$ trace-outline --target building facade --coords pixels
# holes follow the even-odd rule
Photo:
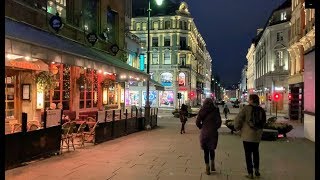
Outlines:
[[[206,49],[206,44],[198,30],[188,9],[188,5],[184,2],[180,3],[174,3],[168,0],[163,5],[164,7],[158,8],[153,2],[151,5],[150,42],[151,49],[150,62],[150,74],[152,79],[161,83],[165,87],[165,91],[159,92],[159,108],[178,108],[177,92],[182,94],[181,103],[189,104],[192,106],[200,105],[205,96],[206,90],[210,88],[211,72],[208,66],[210,63],[211,58]],[[147,42],[147,21],[146,12],[147,4],[142,3],[137,7],[134,6],[134,14],[131,23],[130,31],[141,39],[142,53],[146,56]],[[147,64],[146,57],[143,65]]]
[[[114,1],[102,1],[98,0],[92,1],[38,1],[6,0],[5,5],[5,51],[6,55],[5,62],[5,87],[6,97],[5,101],[6,117],[6,123],[21,123],[22,112],[27,112],[29,121],[36,120],[40,121],[41,114],[46,109],[61,105],[64,110],[76,111],[78,119],[79,112],[94,111],[101,109],[120,109],[124,107],[124,82],[130,76],[141,81],[149,77],[146,74],[126,64],[125,30],[125,4],[124,0]]]
[[[287,50],[289,43],[290,22],[291,12],[291,1],[287,0],[281,5],[273,11],[264,29],[260,34],[256,42],[255,46],[255,69],[256,67],[255,76],[256,80],[255,81],[256,90],[255,91],[260,97],[261,102],[265,107],[268,111],[273,112],[277,111],[286,114],[288,111],[288,98],[289,90],[288,86],[289,66],[289,54]],[[272,96],[276,93],[280,95],[279,101],[268,101],[268,97]]]
[[[305,9],[305,0],[292,0],[292,16],[290,21],[291,23],[291,28],[290,41],[288,50],[290,55],[290,65],[291,67],[289,79],[289,85],[291,96],[291,100],[289,104],[289,113],[290,119],[298,120],[303,121],[304,115],[303,116],[304,104],[304,73],[305,69],[304,62],[304,54],[314,47],[315,43],[315,37],[314,39],[315,29],[315,9]]]
[[[255,45],[253,42],[250,47],[246,56],[247,60],[247,75],[246,73],[247,79],[247,88],[248,94],[252,94],[255,88],[255,55]]]
[[[242,70],[241,77],[241,78],[239,86],[239,100],[243,102],[245,102],[247,99],[247,93],[248,95],[247,91],[248,93],[247,88],[247,71],[248,67],[246,64]]]
[[[290,111],[289,110],[290,119],[304,121],[304,127],[305,137],[315,142],[315,79],[314,67],[315,57],[315,9],[308,8],[305,0],[292,0],[292,7],[291,28],[290,41],[288,50],[291,58],[291,69],[289,78],[289,82],[291,99],[289,103]]]

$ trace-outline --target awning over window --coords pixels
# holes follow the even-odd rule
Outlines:
[[[156,90],[164,91],[165,90],[163,85],[156,81],[152,79],[150,79],[150,83],[151,83],[155,86]]]
[[[6,53],[11,53],[40,59],[46,61],[56,61],[54,62],[84,67],[105,71],[105,72],[121,74],[133,76],[142,79],[150,77],[145,73],[137,69],[132,67],[113,56],[99,50],[78,43],[69,39],[45,31],[20,22],[15,21],[6,17],[5,20],[5,30],[6,42],[5,49]]]

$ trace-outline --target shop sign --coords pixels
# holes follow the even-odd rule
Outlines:
[[[49,23],[52,29],[53,29],[57,32],[61,29],[62,25],[62,21],[61,17],[57,14],[57,15],[51,17]]]
[[[283,87],[275,87],[275,91],[284,91],[286,89]]]
[[[183,86],[180,86],[179,89],[179,91],[187,91],[187,87]]]
[[[97,42],[98,38],[96,34],[94,33],[90,33],[87,35],[87,39],[90,44],[92,44],[93,47],[96,42]]]
[[[23,61],[16,61],[12,60],[10,61],[6,61],[6,66],[8,66],[18,68],[24,69],[37,70],[41,70],[41,66],[37,64],[29,62]]]
[[[110,47],[110,51],[114,54],[112,55],[116,55],[118,53],[119,49],[118,45],[114,44]]]

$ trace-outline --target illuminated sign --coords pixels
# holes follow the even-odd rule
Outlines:
[[[139,57],[140,61],[140,70],[143,71],[144,71],[144,64],[145,58],[144,54],[140,54],[140,59]]]

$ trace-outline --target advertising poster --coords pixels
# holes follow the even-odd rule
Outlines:
[[[160,107],[172,107],[174,106],[173,102],[174,104],[174,92],[172,91],[163,91],[159,92],[159,101]]]
[[[139,91],[129,91],[129,96],[128,94],[129,101],[128,105],[130,106],[134,105],[136,106],[140,106],[139,101],[140,98]]]
[[[157,106],[156,102],[157,104],[157,91],[150,91],[149,96],[149,100],[151,108],[152,107],[156,107]],[[146,91],[143,92],[142,106],[145,106],[146,100]]]
[[[170,73],[162,73],[161,76],[161,82],[163,86],[172,86],[173,79],[173,75]]]

